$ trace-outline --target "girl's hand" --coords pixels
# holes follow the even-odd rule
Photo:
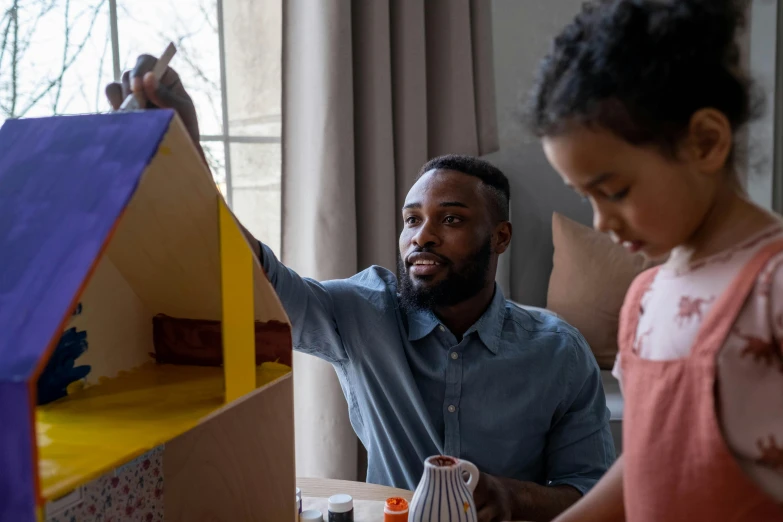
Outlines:
[[[623,498],[623,464],[621,455],[612,466],[591,490],[579,501],[554,520],[554,522],[624,522],[625,516]]]

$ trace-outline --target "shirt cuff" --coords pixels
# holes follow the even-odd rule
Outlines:
[[[597,479],[585,478],[568,478],[564,479],[559,479],[547,481],[547,486],[551,487],[553,486],[568,485],[578,490],[583,496],[597,483]]]

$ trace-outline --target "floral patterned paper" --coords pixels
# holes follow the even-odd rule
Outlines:
[[[84,486],[83,499],[81,503],[48,516],[46,522],[160,522],[164,521],[163,502],[163,470],[162,466],[163,446],[159,447],[104,475]]]

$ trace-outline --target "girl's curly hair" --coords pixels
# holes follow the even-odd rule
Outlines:
[[[710,107],[723,112],[735,131],[752,117],[751,83],[741,70],[737,32],[745,23],[746,2],[736,0],[596,0],[584,4],[581,12],[554,40],[548,55],[542,60],[525,113],[529,128],[538,137],[555,136],[574,124],[605,128],[631,143],[659,145],[666,152],[673,153],[679,140],[686,133],[692,115],[699,109]]]

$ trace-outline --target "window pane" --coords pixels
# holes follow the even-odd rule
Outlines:
[[[41,116],[106,111],[110,109],[104,93],[105,85],[114,79],[109,29],[108,0],[18,0],[18,27],[15,26],[11,8],[0,11],[0,28],[8,29],[7,38],[0,38],[0,125],[6,118]]]
[[[229,143],[231,162],[232,198],[232,209],[243,224],[249,231],[275,251],[279,256],[281,236],[281,144],[257,144]]]
[[[221,142],[201,142],[201,144],[214,179],[220,191],[225,197],[227,196],[226,187],[225,154],[224,144]]]
[[[226,70],[229,134],[233,136],[268,136],[279,137],[281,133],[281,91],[282,21],[282,0],[249,1],[245,0],[223,0],[223,11],[226,30],[225,34]]]
[[[117,0],[120,59],[123,70],[133,68],[139,54],[160,55],[171,40],[177,46],[177,52],[170,64],[179,74],[198,111],[201,134],[222,134],[222,110],[220,85],[219,44],[217,25],[217,0]]]

